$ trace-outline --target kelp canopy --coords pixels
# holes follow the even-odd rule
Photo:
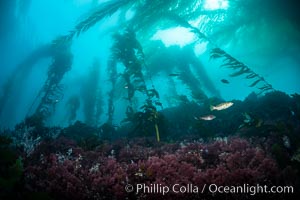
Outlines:
[[[83,117],[87,121],[93,119],[92,124],[97,124],[101,116],[100,111],[106,114],[105,121],[112,124],[117,102],[121,102],[124,109],[122,117],[117,117],[119,121],[134,119],[134,113],[149,111],[149,116],[155,116],[152,123],[156,124],[157,110],[180,103],[184,99],[204,104],[210,97],[224,98],[224,93],[217,85],[214,72],[221,72],[230,78],[240,78],[246,87],[236,86],[240,90],[244,90],[249,93],[253,91],[260,95],[278,89],[273,86],[276,82],[268,80],[256,64],[261,61],[266,69],[277,63],[276,58],[286,53],[299,64],[299,46],[295,45],[300,41],[298,13],[293,6],[294,1],[268,0],[264,1],[252,0],[111,0],[103,2],[94,3],[92,8],[67,34],[63,34],[34,52],[18,66],[5,83],[0,98],[0,112],[3,116],[3,111],[20,79],[24,79],[37,63],[45,57],[52,60],[48,68],[47,77],[28,110],[27,115],[40,115],[45,119],[49,119],[56,111],[56,106],[65,100],[72,113],[65,121],[73,122],[80,107],[80,101],[84,104]],[[66,89],[68,83],[64,82],[65,75],[72,72],[73,60],[77,56],[72,45],[89,31],[95,31],[94,27],[104,23],[111,18],[116,18],[115,26],[100,33],[110,35],[112,40],[109,50],[109,58],[103,61],[107,66],[100,64],[91,70],[85,85],[94,86],[89,89],[83,87],[78,94],[67,94]],[[153,39],[158,32],[172,28],[182,28],[193,36],[191,40],[185,47],[169,46],[159,41]],[[103,74],[105,82],[101,81],[99,76],[92,73]],[[161,86],[161,80],[168,84],[168,88]],[[81,66],[87,69],[94,64],[88,66]]]

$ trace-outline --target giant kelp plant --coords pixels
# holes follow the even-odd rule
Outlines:
[[[114,35],[115,42],[112,48],[112,52],[111,61],[115,65],[120,62],[124,65],[124,70],[121,74],[121,78],[124,79],[125,83],[124,89],[128,90],[126,100],[128,101],[128,105],[126,111],[127,120],[132,121],[138,121],[139,123],[143,123],[140,121],[150,121],[155,129],[157,140],[158,141],[160,140],[159,131],[157,121],[158,116],[156,106],[158,105],[162,105],[159,100],[159,94],[155,88],[152,81],[151,84],[152,89],[148,89],[144,78],[143,71],[146,67],[144,59],[144,55],[142,47],[136,38],[135,34],[132,29],[126,28],[123,34],[119,34]],[[141,108],[144,110],[138,114],[138,118],[133,117],[137,106],[133,101],[136,92],[140,92],[146,97],[145,103]],[[114,83],[115,79],[111,79],[112,81],[112,90],[109,94],[113,94],[115,88]],[[139,128],[146,128],[144,124],[140,124]],[[115,66],[110,66],[108,67],[113,67],[113,71],[111,73],[115,72]],[[109,110],[111,109],[111,105],[109,105]]]
[[[188,1],[180,0],[158,1],[112,0],[104,3],[100,3],[87,17],[76,25],[67,35],[61,36],[54,40],[50,46],[51,52],[48,56],[53,57],[53,63],[49,66],[48,79],[39,94],[29,113],[42,114],[46,119],[53,111],[57,102],[59,102],[63,95],[63,88],[60,83],[65,73],[71,69],[72,63],[72,52],[68,51],[72,45],[72,41],[104,19],[111,16],[119,11],[121,16],[118,25],[120,30],[127,28],[132,34],[136,34],[140,42],[139,46],[129,38],[125,39],[129,34],[121,36],[119,33],[114,35],[115,45],[111,49],[113,57],[119,56],[119,60],[126,67],[126,71],[122,75],[125,80],[128,93],[129,106],[132,102],[132,98],[135,90],[144,91],[145,82],[151,79],[151,69],[147,69],[142,73],[139,65],[135,61],[132,63],[126,63],[120,59],[125,58],[130,60],[129,50],[125,55],[123,50],[134,48],[139,54],[139,50],[143,45],[144,49],[143,59],[140,64],[147,66],[149,61],[148,57],[152,52],[147,51],[151,44],[150,38],[158,29],[180,26],[186,28],[197,37],[196,41],[190,45],[190,51],[186,47],[187,52],[181,52],[179,56],[184,58],[186,54],[190,55],[195,45],[202,41],[208,42],[208,47],[211,51],[211,58],[224,58],[224,64],[228,69],[240,70],[229,75],[233,77],[246,74],[245,78],[254,80],[248,87],[256,86],[261,94],[270,90],[274,90],[271,84],[263,77],[216,44],[225,44],[231,41],[217,36],[223,26],[222,35],[231,34],[235,30],[237,35],[253,31],[244,27],[246,21],[251,26],[259,25],[263,20],[267,21],[271,19],[262,15],[269,2],[264,3],[256,12],[264,19],[257,21],[256,18],[251,18],[252,15],[247,16],[247,9],[255,5],[256,1],[244,3],[237,1],[229,1],[226,3],[230,5],[231,12],[227,12],[226,9],[215,10],[206,9],[207,1],[192,0]],[[200,60],[195,56],[185,60],[179,60],[175,61],[181,73],[179,77],[190,89],[192,94],[192,98],[197,100],[206,99],[208,94],[205,94],[204,87],[214,95],[219,96],[219,92],[215,88],[213,84],[205,74]],[[13,75],[6,84],[1,100],[3,107],[14,81],[17,75]],[[115,96],[113,90],[109,94],[109,102],[108,121],[112,123],[112,114],[114,109],[113,102]],[[111,81],[115,82],[116,75],[113,65],[117,64],[113,58],[109,63],[108,69]],[[224,19],[234,19],[233,13],[237,13],[244,17],[239,17],[234,27],[228,28]],[[135,12],[132,18],[124,20],[125,13],[129,11]],[[34,62],[45,55],[39,54],[33,54],[37,56],[28,59]],[[188,68],[192,65],[197,74],[192,73]],[[26,61],[22,66],[29,66],[33,64]],[[135,80],[130,80],[131,75],[135,76]],[[115,83],[111,87],[115,88]],[[288,17],[284,15],[280,17]]]
[[[18,65],[5,83],[0,98],[0,114],[2,115],[15,92],[39,63],[44,57],[50,61],[42,84],[33,98],[24,120],[16,125],[13,130],[0,130],[0,198],[31,199],[35,196],[46,199],[216,199],[250,199],[254,195],[248,192],[224,194],[207,191],[181,194],[169,193],[162,197],[158,194],[124,190],[129,183],[133,186],[139,183],[167,185],[178,184],[183,187],[190,184],[202,187],[209,184],[234,185],[292,186],[294,194],[299,195],[300,153],[300,98],[298,93],[290,95],[277,89],[276,84],[258,68],[251,50],[272,63],[277,61],[274,57],[285,51],[292,56],[296,45],[286,45],[276,28],[272,28],[275,19],[269,16],[275,15],[280,27],[290,27],[289,34],[298,42],[299,24],[294,16],[285,9],[280,0],[214,0],[109,0],[104,2],[94,3],[91,11],[65,34],[58,36],[48,44],[40,46]],[[101,49],[105,47],[107,51],[97,51],[97,56],[86,63],[82,62],[94,49],[89,46],[85,53],[81,50],[81,38],[90,31],[97,32],[99,39],[109,34],[108,44],[92,43]],[[178,28],[186,31],[180,37],[190,34],[194,37],[187,45],[168,44],[155,38],[159,31]],[[227,99],[216,82],[214,70],[228,76],[230,80],[222,79],[220,84],[233,88],[231,92],[242,85],[251,93],[243,100]],[[259,194],[254,197],[270,199],[294,199],[291,194]],[[279,51],[267,35],[272,33],[281,47]],[[113,26],[106,27],[109,19],[113,19]],[[254,44],[249,38],[257,38],[258,42]],[[98,25],[104,29],[92,29]],[[279,15],[278,5],[283,9]],[[80,77],[73,78],[83,71]]]
[[[83,107],[84,111],[85,123],[92,126],[97,126],[99,123],[100,117],[103,111],[102,104],[103,106],[101,90],[99,84],[100,86],[100,66],[99,61],[95,60],[87,78],[81,90],[82,90]]]
[[[61,37],[54,41],[53,42],[52,47],[54,50],[53,60],[51,64],[48,69],[47,79],[44,84],[37,97],[37,99],[41,98],[34,114],[41,115],[46,118],[53,112],[55,108],[55,104],[59,102],[63,97],[63,86],[61,82],[66,72],[71,69],[72,61],[72,55],[70,51],[70,43],[62,43],[61,40],[64,40],[64,37]]]

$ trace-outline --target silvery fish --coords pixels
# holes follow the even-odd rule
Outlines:
[[[216,116],[212,115],[205,115],[207,116],[203,116],[199,118],[195,117],[193,117],[197,120],[204,120],[208,121],[212,120],[216,118]]]
[[[216,110],[221,111],[219,110],[224,110],[232,106],[233,104],[233,102],[225,102],[220,104],[219,104],[215,106],[210,106],[210,109],[211,111]]]
[[[208,121],[212,120],[216,118],[216,116],[212,115],[209,115],[205,116],[199,118],[203,120],[208,120]]]

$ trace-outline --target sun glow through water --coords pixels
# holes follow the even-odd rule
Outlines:
[[[226,10],[227,9],[229,5],[228,0],[206,0],[204,4],[204,9],[209,10],[213,10],[222,9]]]
[[[162,30],[160,30],[155,33],[151,39],[154,40],[161,40],[164,44],[167,47],[173,45],[177,45],[181,47],[182,47],[195,41],[195,35],[192,33],[191,33],[189,29],[182,27],[175,27],[177,28],[173,28]]]

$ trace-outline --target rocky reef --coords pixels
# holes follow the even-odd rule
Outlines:
[[[294,195],[298,195],[299,181],[299,149],[300,145],[299,134],[299,94],[289,96],[281,92],[271,92],[260,98],[253,94],[243,101],[235,101],[232,107],[222,111],[211,111],[207,108],[207,104],[199,105],[193,102],[184,102],[180,106],[166,109],[159,113],[158,123],[162,139],[158,142],[152,126],[144,127],[143,131],[139,131],[137,122],[125,122],[119,127],[104,124],[98,127],[93,127],[78,121],[68,127],[45,127],[38,117],[27,119],[12,130],[2,131],[1,140],[1,189],[1,198],[12,199],[114,199],[213,199],[218,198],[241,199],[248,199],[252,196],[258,197],[292,199],[292,194],[281,193],[271,194],[259,193],[255,194],[248,192],[242,194],[234,193],[223,194],[218,192],[212,193],[207,187],[211,185],[236,186],[250,187],[256,185],[261,185],[266,187],[279,186],[292,186],[294,190]],[[217,118],[207,121],[192,118],[208,112],[212,112]],[[170,188],[174,185],[185,192],[169,191],[161,195],[164,187]],[[142,191],[138,188],[138,183],[149,187]],[[128,184],[131,188],[128,193]]]

